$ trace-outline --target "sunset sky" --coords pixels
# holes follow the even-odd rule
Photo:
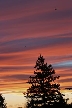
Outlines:
[[[0,0],[0,92],[5,94],[6,96],[6,93],[16,93],[14,92],[20,93],[24,92],[29,86],[26,82],[31,74],[32,76],[35,69],[34,68],[35,64],[38,57],[41,53],[44,56],[45,60],[48,64],[52,64],[56,72],[56,74],[60,75],[60,78],[58,82],[63,90],[65,87],[72,87],[72,0]],[[70,91],[66,91],[65,89],[66,93]]]

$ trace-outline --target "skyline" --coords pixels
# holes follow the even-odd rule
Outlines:
[[[34,74],[34,68],[36,61],[40,54],[45,58],[45,62],[52,65],[55,70],[56,74],[60,75],[60,79],[58,81],[60,84],[62,90],[63,88],[63,90],[68,87],[72,87],[72,0],[34,0],[9,0],[3,1],[1,0],[0,3],[0,88],[1,86],[0,91],[2,93],[16,93],[14,92],[20,93],[24,92],[30,86],[25,82],[28,80],[29,76]],[[65,90],[65,92],[70,92],[67,90]]]

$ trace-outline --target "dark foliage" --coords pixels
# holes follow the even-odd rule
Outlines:
[[[0,96],[0,108],[7,108],[5,101],[5,99],[2,95],[1,93]]]
[[[46,60],[42,57],[44,56],[39,55],[41,56],[37,58],[39,59],[36,61],[36,64],[34,68],[37,70],[35,71],[34,72],[35,75],[33,77],[31,76],[30,75],[28,83],[32,85],[31,86],[28,90],[27,88],[27,93],[26,97],[28,98],[27,108],[42,108],[46,107],[47,108],[49,107],[50,108],[59,106],[58,107],[64,106],[65,108],[66,103],[64,99],[63,98],[63,94],[60,93],[60,84],[55,83],[56,78],[57,79],[59,79],[60,76],[55,76],[55,71],[52,66],[51,64],[47,66],[47,63],[43,62]]]

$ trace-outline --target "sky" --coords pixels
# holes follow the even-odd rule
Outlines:
[[[5,94],[8,93],[21,93],[25,91],[26,91],[29,86],[26,82],[31,74],[32,76],[33,74],[35,69],[34,68],[36,61],[40,54],[44,56],[45,60],[48,64],[52,64],[52,65],[55,70],[57,75],[60,75],[60,80],[59,78],[58,83],[60,83],[61,89],[65,90],[65,87],[72,87],[72,0],[0,0],[0,92]],[[64,92],[70,92],[68,91],[64,90],[66,91]]]

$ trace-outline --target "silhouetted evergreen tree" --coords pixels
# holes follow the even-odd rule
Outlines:
[[[57,79],[59,79],[60,76],[55,76],[55,71],[52,66],[51,64],[47,66],[47,63],[43,62],[46,60],[42,57],[44,56],[39,55],[41,56],[37,58],[39,59],[36,61],[36,64],[34,68],[37,70],[35,71],[34,72],[35,75],[34,76],[30,76],[29,79],[28,83],[32,85],[31,86],[28,90],[27,88],[27,94],[26,96],[28,99],[27,107],[30,108],[41,108],[39,107],[43,108],[46,107],[50,106],[48,107],[57,106],[61,106],[65,105],[65,99],[64,101],[63,96],[60,92],[60,84],[55,83],[56,78]]]
[[[2,95],[1,93],[0,96],[0,108],[7,108],[5,101],[5,99]]]

